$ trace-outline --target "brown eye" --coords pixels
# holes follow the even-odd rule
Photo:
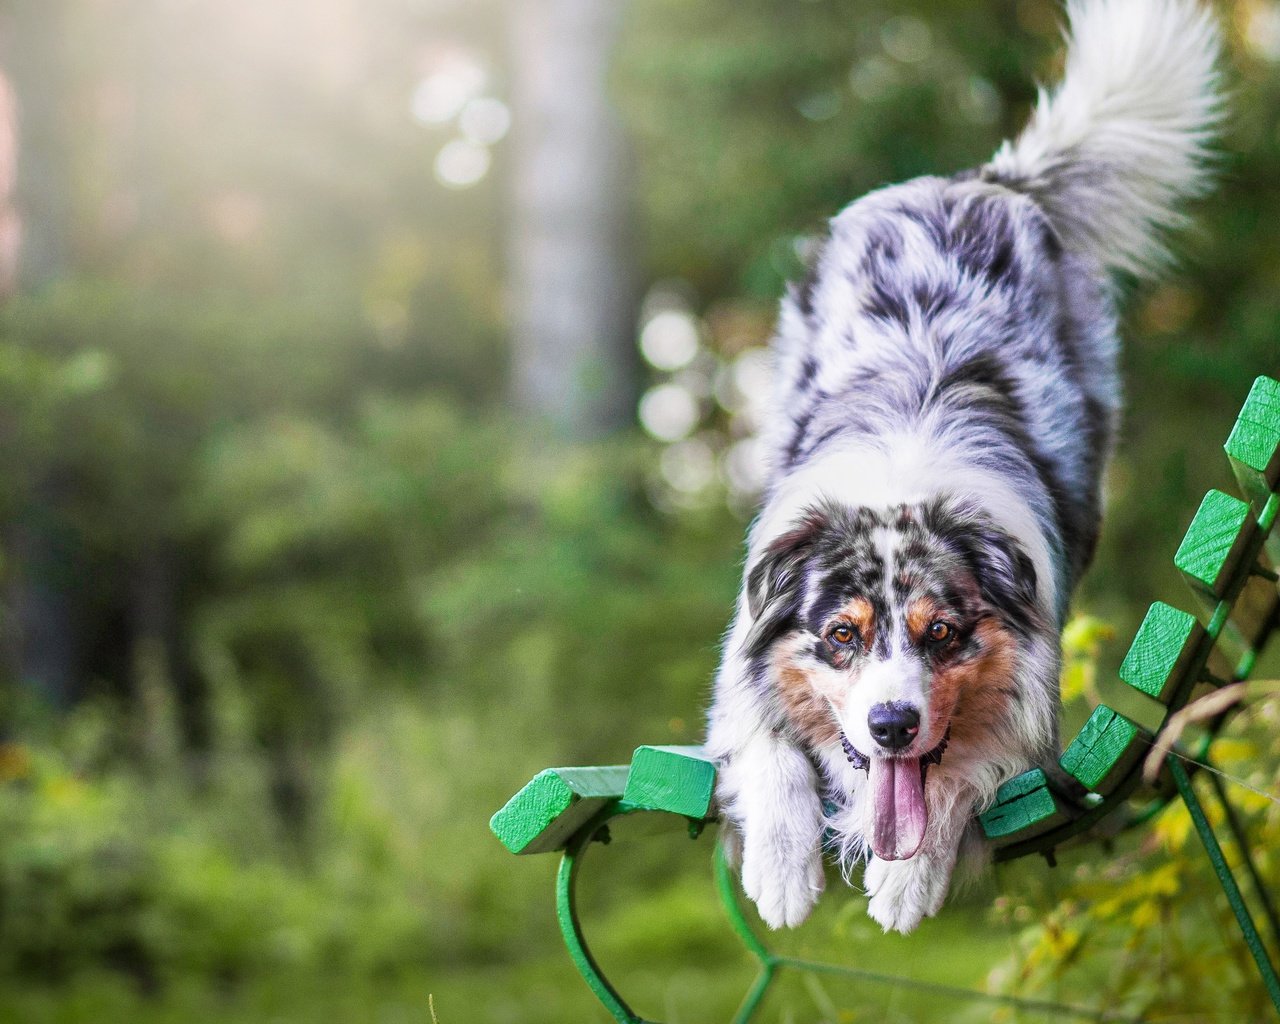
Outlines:
[[[856,632],[853,627],[846,624],[840,624],[833,628],[827,636],[838,645],[849,645],[856,639]]]
[[[947,622],[939,620],[930,624],[926,632],[927,637],[930,642],[940,644],[948,641],[953,638],[955,631],[953,627]]]

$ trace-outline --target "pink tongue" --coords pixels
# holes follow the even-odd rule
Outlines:
[[[915,758],[902,761],[870,757],[869,777],[874,805],[874,826],[871,845],[876,856],[883,860],[901,860],[911,858],[921,846],[927,825],[927,818],[919,760]]]

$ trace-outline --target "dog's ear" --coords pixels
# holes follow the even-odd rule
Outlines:
[[[804,515],[794,527],[771,542],[747,574],[747,594],[748,610],[753,620],[745,645],[749,657],[761,653],[798,609],[801,592],[802,577],[801,570],[818,536],[828,526],[828,518],[822,511],[812,510]]]
[[[1033,562],[1019,543],[995,523],[985,511],[969,503],[956,501],[940,501],[925,511],[925,524],[958,554],[973,574],[982,600],[1000,616],[1007,625],[1023,634],[1041,631],[1045,624],[1037,596],[1038,577]]]
[[[993,524],[974,529],[970,560],[982,599],[1013,628],[1023,633],[1038,632],[1044,623],[1037,596],[1037,574],[1031,559],[1014,539]]]

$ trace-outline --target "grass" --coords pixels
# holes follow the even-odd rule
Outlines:
[[[193,975],[171,978],[155,992],[144,993],[123,976],[107,973],[80,974],[64,984],[11,984],[0,992],[0,1024],[186,1024],[198,1020],[234,1021],[238,1024],[545,1024],[609,1020],[557,944],[551,884],[555,857],[513,858],[510,870],[545,899],[538,946],[481,964],[427,963],[379,976],[342,971],[279,970],[228,981]],[[715,894],[710,872],[711,841],[688,842],[676,834],[596,847],[584,865],[581,896],[584,928],[605,971],[639,1013],[667,1024],[703,1024],[730,1019],[755,974],[755,965],[733,936]],[[830,893],[808,924],[797,932],[767,936],[778,952],[969,988],[979,987],[992,964],[1009,954],[1013,937],[987,922],[985,891],[955,906],[911,936],[884,936],[865,914],[865,900],[832,877]],[[992,1020],[992,1008],[982,1003],[964,1006],[903,984],[893,986],[783,970],[756,1018],[762,1024]]]

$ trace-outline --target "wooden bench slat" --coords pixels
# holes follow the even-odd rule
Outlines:
[[[710,814],[716,776],[716,766],[701,746],[660,746],[642,745],[635,750],[623,795],[624,802],[649,809],[670,812],[694,819],[704,819]]]
[[[1060,758],[1061,767],[1090,790],[1106,796],[1127,776],[1132,767],[1150,749],[1151,735],[1140,726],[1104,704],[1099,705]]]
[[[1246,502],[1217,490],[1209,490],[1197,511],[1174,557],[1174,562],[1195,593],[1211,605],[1229,595],[1248,568],[1241,564],[1257,531],[1257,525]]]
[[[980,816],[980,823],[987,838],[1000,844],[1032,838],[1069,820],[1069,812],[1050,788],[1044,772],[1038,767],[1007,781],[997,792],[996,803]]]
[[[490,828],[507,849],[516,854],[533,854],[558,850],[585,824],[610,801],[621,799],[627,780],[629,765],[550,768],[540,772],[508,801],[490,820]]]
[[[1270,494],[1280,488],[1280,382],[1261,375],[1255,381],[1224,447],[1243,492],[1255,503],[1264,503]]]
[[[1148,610],[1120,667],[1119,674],[1123,681],[1137,690],[1163,703],[1168,703],[1189,674],[1198,674],[1203,666],[1203,649],[1208,636],[1193,615],[1161,602],[1154,602]]]

